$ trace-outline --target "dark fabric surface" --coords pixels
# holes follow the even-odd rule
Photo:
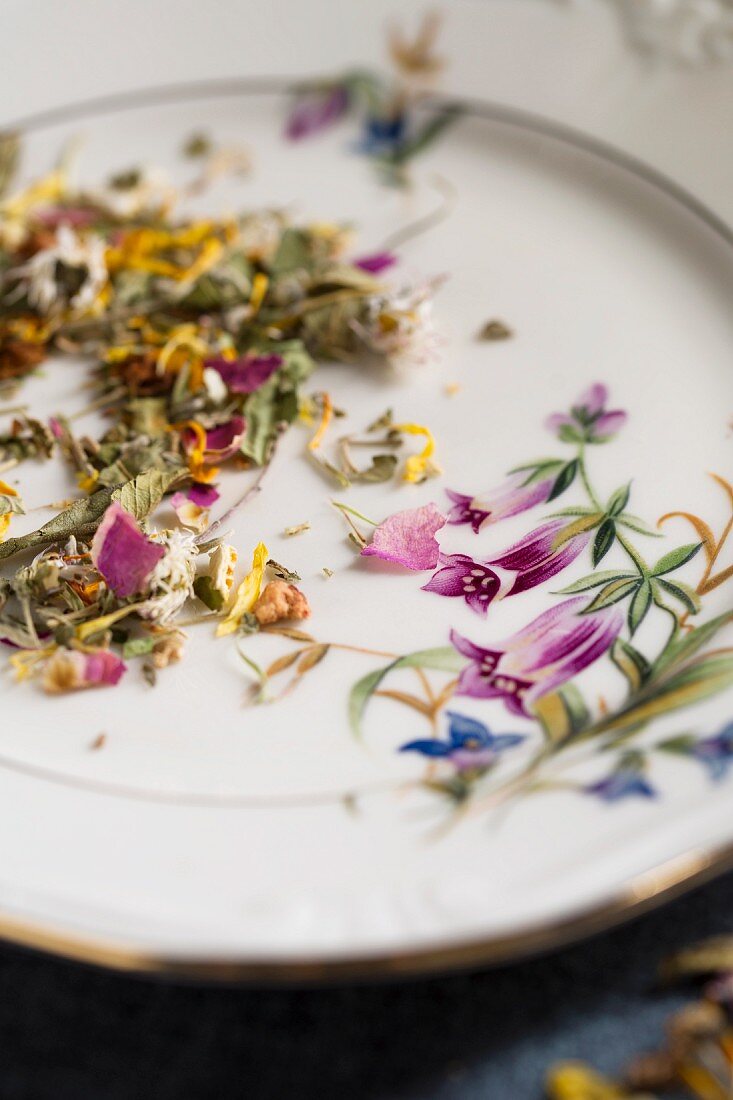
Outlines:
[[[248,1100],[399,1098],[435,1100],[540,1100],[545,1068],[556,1059],[579,1056],[610,1072],[636,1051],[657,1043],[664,1018],[687,994],[654,989],[654,967],[663,954],[700,936],[733,930],[733,874],[621,929],[548,957],[497,970],[401,984],[308,990],[263,990],[174,986],[104,973],[8,949],[0,950],[0,1098],[31,1100],[126,1100],[140,1096],[157,1100],[242,1097]]]

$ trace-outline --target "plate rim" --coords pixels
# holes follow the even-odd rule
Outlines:
[[[693,849],[631,878],[604,900],[569,916],[533,924],[519,932],[435,945],[409,951],[346,955],[331,958],[194,956],[187,958],[136,949],[119,940],[63,930],[47,919],[26,919],[0,906],[0,942],[108,971],[185,982],[228,984],[315,986],[353,981],[392,980],[442,974],[515,962],[573,944],[634,919],[733,869],[733,841],[707,849]],[[476,97],[429,96],[419,104],[422,109],[445,111],[459,110],[464,114],[540,136],[581,151],[638,179],[683,209],[733,249],[733,227],[682,185],[641,159],[579,129],[523,109]],[[69,102],[2,123],[3,129],[25,133],[97,115],[190,100],[290,93],[303,82],[278,77],[260,76],[248,78],[230,77],[163,84]]]

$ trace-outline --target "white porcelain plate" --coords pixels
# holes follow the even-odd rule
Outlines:
[[[322,365],[311,382],[349,414],[332,435],[361,429],[390,406],[397,420],[429,426],[444,475],[415,487],[401,482],[334,491],[303,458],[308,428],[292,427],[260,494],[232,520],[232,538],[245,560],[258,540],[300,577],[314,609],[307,630],[330,651],[280,700],[251,705],[251,674],[230,638],[215,641],[209,625],[192,627],[186,656],[150,689],[134,666],[117,688],[55,698],[3,675],[0,733],[0,935],[112,965],[232,978],[283,978],[441,966],[512,956],[608,921],[723,860],[733,838],[730,798],[732,643],[722,621],[732,601],[731,470],[733,250],[723,228],[623,159],[523,120],[470,109],[415,165],[412,188],[384,187],[348,122],[310,141],[290,145],[281,137],[286,98],[274,90],[242,94],[124,106],[35,127],[27,136],[24,174],[45,172],[65,138],[83,135],[79,174],[95,182],[122,166],[154,161],[182,181],[193,169],[179,154],[183,138],[199,128],[252,151],[252,174],[219,182],[197,205],[200,212],[287,205],[302,219],[354,222],[359,253],[375,252],[392,233],[451,199],[444,220],[400,249],[394,284],[445,275],[433,309],[440,340],[433,361],[392,375],[357,366]],[[373,519],[432,502],[458,520],[440,530],[442,594],[421,589],[438,570],[419,573],[358,556],[330,499],[334,495]],[[21,398],[43,414],[80,408],[85,367],[63,361],[27,383]],[[29,509],[63,497],[73,488],[59,463],[15,470]],[[240,647],[261,666],[310,643],[251,636]],[[511,339],[480,342],[476,333],[492,318],[511,327]],[[249,473],[225,478],[221,510],[241,493]],[[289,682],[293,666],[270,681],[273,698]],[[397,656],[430,651],[377,677]],[[42,513],[29,511],[14,530],[36,527]],[[287,539],[284,528],[305,522],[311,530]],[[475,610],[481,591],[491,595],[486,616]]]

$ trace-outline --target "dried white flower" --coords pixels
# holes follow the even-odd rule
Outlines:
[[[432,311],[432,296],[439,281],[433,280],[414,287],[406,287],[393,294],[378,295],[368,300],[364,317],[359,321],[353,322],[354,331],[371,351],[396,365],[400,363],[423,363],[434,355],[438,344],[438,338],[433,324]]]
[[[75,311],[84,312],[92,306],[107,281],[108,275],[105,259],[106,246],[103,239],[95,233],[81,237],[69,226],[61,225],[57,231],[55,243],[48,248],[40,250],[23,265],[10,273],[24,280],[29,304],[43,313],[48,313],[56,303],[66,305],[68,292],[63,278],[75,272],[82,280],[68,299],[68,305]]]
[[[142,618],[162,624],[175,616],[193,592],[193,584],[196,573],[196,561],[198,552],[193,533],[174,530],[158,535],[157,539],[166,549],[166,553],[157,563],[148,581],[150,595],[138,612]]]

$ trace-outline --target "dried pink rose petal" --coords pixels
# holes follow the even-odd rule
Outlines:
[[[283,364],[282,356],[275,354],[262,356],[246,355],[235,360],[227,360],[223,358],[206,359],[204,366],[213,369],[218,373],[229,390],[234,393],[249,394],[260,388]]]
[[[446,523],[446,516],[431,502],[419,508],[406,510],[393,514],[375,529],[371,543],[362,550],[362,555],[379,557],[385,560],[394,562],[412,570],[425,570],[434,568],[438,561],[440,551],[435,535]]]
[[[201,508],[209,508],[221,497],[218,491],[214,486],[195,482],[187,489],[185,495],[190,502]]]
[[[42,684],[45,691],[54,694],[106,685],[113,686],[117,684],[127,669],[122,660],[109,650],[101,650],[90,652],[83,652],[74,650],[58,649],[45,665]]]
[[[206,465],[216,465],[235,455],[239,450],[246,431],[246,420],[240,415],[235,415],[228,421],[206,431],[205,448],[202,461]],[[182,441],[188,453],[195,451],[198,445],[198,440],[195,432],[189,428],[185,428],[182,433]]]
[[[143,533],[134,517],[117,502],[113,502],[108,508],[94,536],[91,546],[92,561],[110,587],[118,597],[125,598],[143,591],[147,581],[159,560],[164,556],[165,550],[163,546],[153,542]]]
[[[373,254],[362,256],[352,261],[353,266],[371,274],[378,274],[394,266],[398,262],[397,255],[388,251],[384,251]]]

